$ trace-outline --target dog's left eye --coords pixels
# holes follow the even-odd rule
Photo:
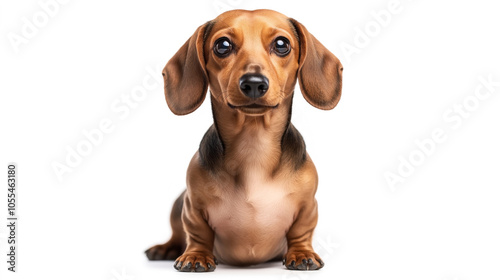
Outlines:
[[[229,39],[225,37],[221,37],[223,38],[220,38],[215,42],[214,47],[213,49],[215,54],[220,57],[224,57],[228,55],[232,50],[232,45]]]
[[[287,38],[283,37],[277,37],[273,44],[273,49],[276,54],[280,56],[285,56],[289,53],[291,49],[289,40]]]

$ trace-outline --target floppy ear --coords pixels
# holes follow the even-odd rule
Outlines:
[[[327,49],[311,34],[307,30],[302,24],[291,18],[290,20],[297,32],[299,38],[300,52],[298,75],[299,82],[301,91],[305,99],[312,105],[320,109],[327,110],[333,109],[336,106],[340,99],[342,87],[342,77],[343,67],[338,58]]]
[[[165,96],[168,106],[173,113],[177,115],[183,115],[191,113],[199,107],[203,102],[205,98],[208,86],[208,80],[205,68],[205,62],[203,52],[204,41],[212,22],[208,22],[199,27],[191,37],[177,52],[168,62],[162,72],[164,80],[164,84]]]

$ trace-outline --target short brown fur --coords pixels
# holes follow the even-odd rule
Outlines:
[[[247,11],[235,10],[223,14],[198,28],[194,34],[167,64],[163,72],[165,83],[165,95],[169,108],[177,115],[189,114],[200,106],[210,87],[214,124],[207,132],[189,165],[187,175],[187,189],[175,203],[171,217],[173,236],[167,243],[154,246],[145,252],[150,260],[176,259],[174,267],[181,271],[214,271],[218,260],[231,265],[251,265],[281,258],[288,269],[312,270],[322,268],[324,263],[312,248],[312,236],[318,217],[315,195],[318,183],[317,173],[300,134],[290,122],[293,92],[298,79],[303,96],[311,105],[324,110],[334,108],[340,99],[342,83],[342,66],[339,60],[298,22],[274,11],[266,10]],[[269,80],[269,88],[262,97],[253,100],[241,92],[239,81],[247,73],[263,75]],[[233,45],[232,53],[225,58],[214,55],[213,46],[218,38],[228,37]],[[271,46],[279,35],[289,40],[291,51],[287,56],[276,56]]]

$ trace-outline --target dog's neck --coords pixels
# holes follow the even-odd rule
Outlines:
[[[249,176],[254,177],[260,177],[264,180],[269,177],[272,177],[282,162],[282,145],[283,135],[290,125],[290,120],[292,97],[283,101],[278,107],[271,110],[260,116],[250,116],[228,106],[220,103],[212,99],[212,103],[215,127],[223,147],[223,159],[221,163],[223,168],[230,174],[245,181]]]

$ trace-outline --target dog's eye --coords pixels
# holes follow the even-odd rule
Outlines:
[[[213,50],[216,55],[220,57],[224,57],[230,54],[232,50],[232,44],[228,38],[224,37],[217,39],[217,41],[215,42]]]
[[[279,37],[274,41],[273,48],[274,52],[278,55],[281,56],[285,56],[289,53],[291,49],[289,40],[287,38],[283,37]]]

